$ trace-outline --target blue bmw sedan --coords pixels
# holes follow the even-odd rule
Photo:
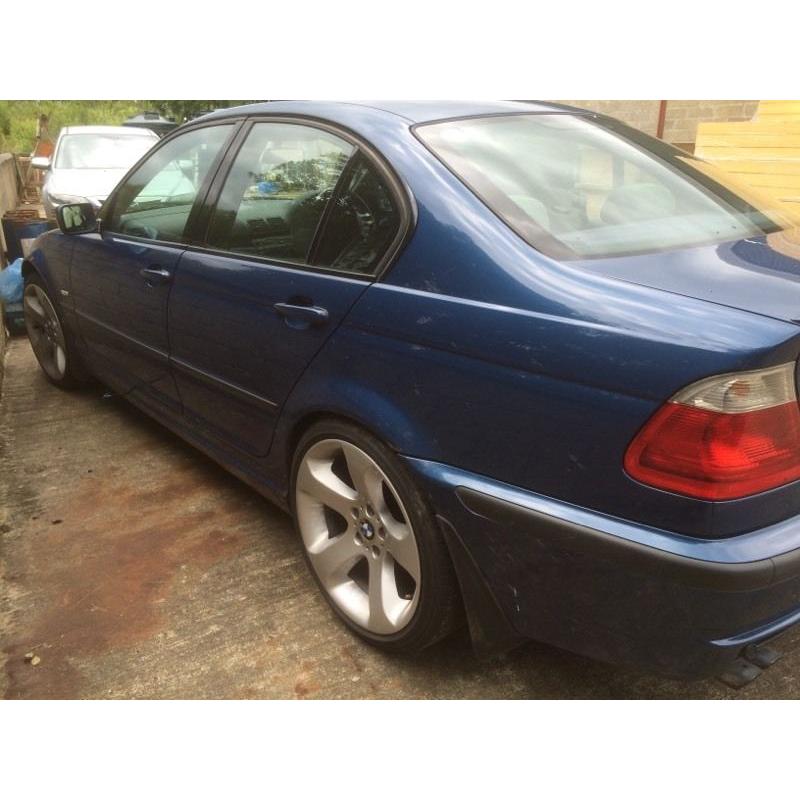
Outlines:
[[[349,103],[277,102],[223,110],[182,126],[155,146],[123,179],[96,216],[90,204],[60,206],[58,230],[42,235],[24,265],[24,307],[29,338],[47,379],[66,390],[92,376],[153,416],[291,513],[311,571],[338,618],[367,641],[398,652],[428,647],[465,620],[476,648],[491,651],[535,639],[597,658],[684,676],[732,674],[748,680],[773,658],[766,642],[800,621],[800,407],[796,388],[800,337],[800,235],[786,214],[706,163],[607,117],[565,106],[519,103]]]

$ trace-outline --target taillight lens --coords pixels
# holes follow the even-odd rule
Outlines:
[[[768,369],[711,377],[691,385],[677,394],[654,414],[632,441],[625,455],[625,469],[633,478],[652,486],[707,500],[729,500],[761,492],[800,478],[800,417],[794,379],[795,364],[791,363]]]

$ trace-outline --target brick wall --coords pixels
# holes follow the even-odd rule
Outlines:
[[[673,100],[668,102],[665,122],[664,137],[669,142],[695,144],[698,123],[708,121],[731,122],[746,121],[752,119],[756,112],[758,104],[757,100],[695,101]]]
[[[656,100],[560,100],[559,102],[592,110],[617,118],[638,129],[651,135],[656,135],[660,101]]]
[[[694,145],[698,123],[706,121],[742,121],[751,119],[756,112],[758,101],[754,100],[668,100],[664,132],[664,139],[674,144]],[[557,101],[597,111],[618,118],[648,134],[655,135],[657,130],[660,100],[563,100]]]

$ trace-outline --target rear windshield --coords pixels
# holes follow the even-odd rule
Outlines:
[[[59,143],[55,167],[61,169],[128,169],[158,141],[156,136],[134,135],[92,134],[70,134],[64,136]]]
[[[743,187],[716,167],[615,121],[568,114],[523,114],[448,121],[417,126],[416,133],[484,202],[531,245],[558,259],[585,259],[633,254],[728,241],[776,232],[793,225],[773,201]]]

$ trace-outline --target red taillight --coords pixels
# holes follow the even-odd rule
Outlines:
[[[625,469],[635,479],[656,487],[707,500],[728,500],[764,491],[800,478],[800,416],[794,383],[794,363],[779,367],[706,379],[684,389],[658,410],[632,441],[625,455]]]

